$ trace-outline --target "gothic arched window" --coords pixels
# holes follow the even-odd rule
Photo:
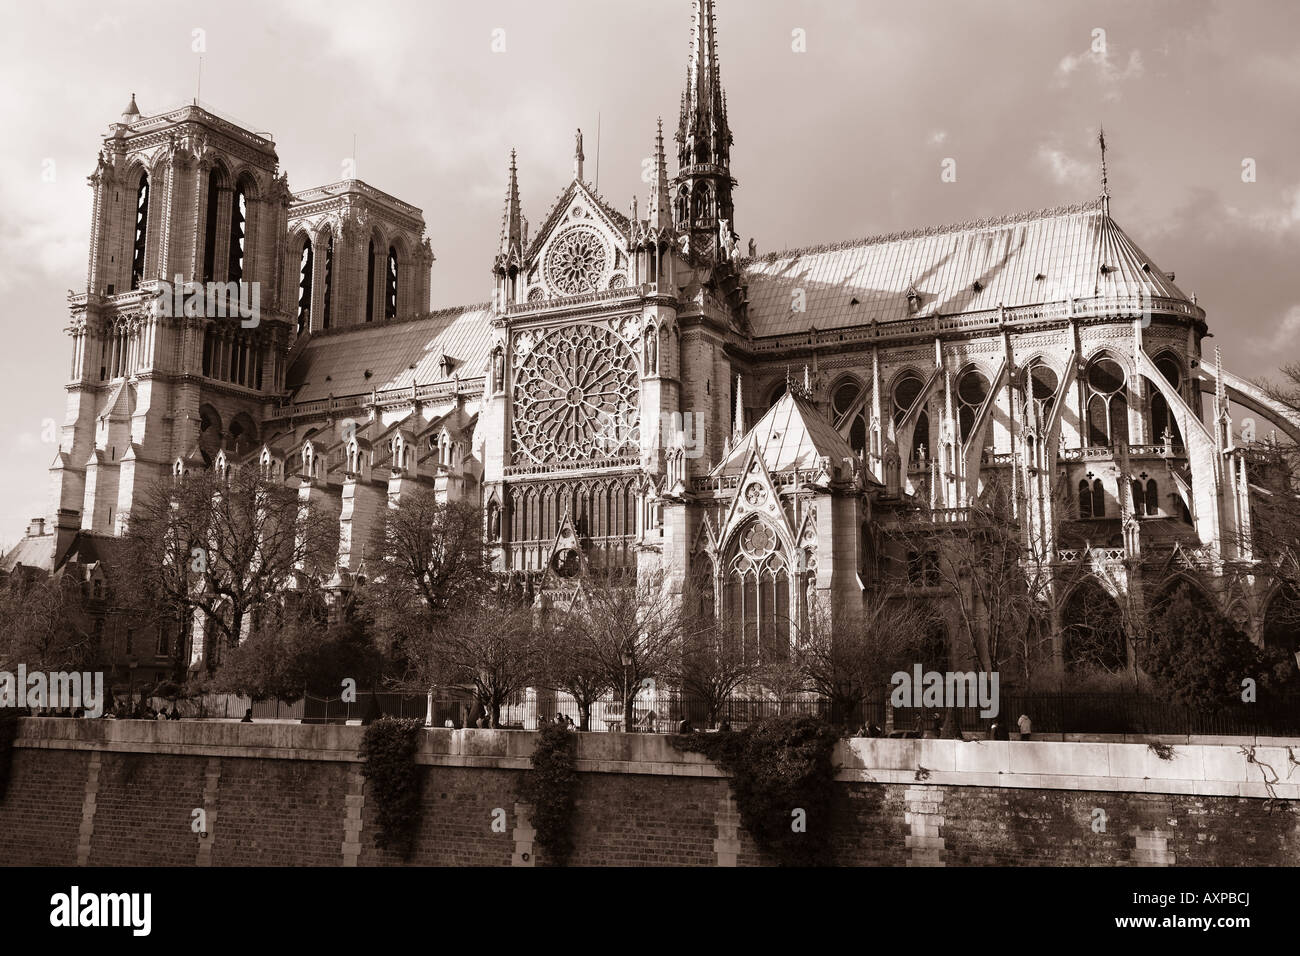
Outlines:
[[[989,380],[977,369],[972,368],[960,376],[957,386],[959,439],[964,445],[968,440],[979,412],[989,394],[990,388]]]
[[[310,238],[305,238],[300,262],[298,286],[298,307],[297,330],[300,334],[310,329],[311,319],[313,267],[314,268],[312,244]]]
[[[896,384],[893,391],[894,423],[896,427],[901,424],[905,416],[921,394],[924,384],[918,373],[908,371]],[[917,418],[911,441],[911,447],[907,449],[906,457],[909,462],[915,458],[918,448],[924,447],[928,458],[933,459],[933,447],[931,439],[928,411],[923,408]]]
[[[1053,401],[1059,382],[1058,376],[1051,367],[1039,361],[1031,364],[1025,371],[1025,382],[1023,387],[1025,394],[1025,422],[1039,429],[1043,428],[1051,413]]]
[[[1172,414],[1165,396],[1155,386],[1151,384],[1150,415],[1151,432],[1149,440],[1154,443],[1163,443],[1165,431],[1170,432],[1172,444],[1181,445],[1182,441],[1176,420]],[[1155,359],[1155,365],[1175,391],[1180,390],[1181,380],[1181,369],[1178,363],[1171,355],[1163,354]]]
[[[1159,499],[1158,486],[1156,480],[1152,478],[1147,480],[1145,497],[1146,507],[1146,512],[1148,516],[1157,516],[1159,513]]]
[[[866,391],[855,378],[848,377],[836,384],[831,393],[832,422],[840,433],[845,436],[850,446],[857,454],[862,454],[866,447],[866,429],[865,406],[861,399]]]
[[[247,199],[245,187],[242,183],[237,183],[232,197],[230,227],[228,266],[228,281],[237,282],[242,281],[245,261],[245,236],[247,221]]]
[[[374,317],[375,295],[375,274],[376,270],[374,238],[369,240],[367,258],[368,267],[367,274],[366,308],[365,319],[367,323],[372,322]]]
[[[213,169],[209,174],[206,207],[204,244],[203,277],[205,282],[214,280],[215,271],[216,243],[221,183],[217,170]]]
[[[385,318],[395,318],[397,314],[398,292],[398,259],[395,247],[390,246],[387,259],[385,306]]]
[[[1089,397],[1087,405],[1088,443],[1094,446],[1112,446],[1119,442],[1127,442],[1129,437],[1128,424],[1128,407],[1125,392],[1126,377],[1123,368],[1112,358],[1100,357],[1089,366],[1086,379]]]
[[[133,290],[139,287],[140,281],[144,278],[148,219],[149,189],[148,174],[142,171],[136,197],[136,210],[130,288]]]
[[[1079,517],[1085,519],[1092,517],[1092,505],[1091,490],[1089,482],[1085,479],[1079,481],[1078,490],[1078,505]]]
[[[331,321],[332,299],[332,277],[335,239],[332,233],[328,237],[325,253],[322,319],[322,329],[330,329]]]
[[[1093,479],[1091,495],[1092,500],[1091,505],[1092,517],[1097,518],[1101,518],[1105,517],[1106,509],[1104,488],[1101,479]]]
[[[761,663],[785,658],[789,650],[791,629],[789,568],[774,531],[762,521],[751,521],[741,532],[732,548],[724,588],[726,619],[731,622],[730,636],[747,663]]]

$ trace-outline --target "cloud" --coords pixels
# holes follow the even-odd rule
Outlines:
[[[945,130],[935,130],[930,133],[928,140],[929,144],[933,146],[941,145],[948,140],[948,132]]]
[[[1056,72],[1058,86],[1066,87],[1074,76],[1090,73],[1108,88],[1103,97],[1107,100],[1117,100],[1121,97],[1118,87],[1122,82],[1141,78],[1145,72],[1141,51],[1136,49],[1130,51],[1126,61],[1122,65],[1118,57],[1113,58],[1104,30],[1097,28],[1092,31],[1093,39],[1089,50],[1076,54],[1068,54],[1059,61]]]
[[[1037,160],[1046,167],[1054,182],[1064,185],[1085,182],[1093,176],[1094,170],[1092,165],[1076,159],[1061,149],[1044,144],[1038,147]]]

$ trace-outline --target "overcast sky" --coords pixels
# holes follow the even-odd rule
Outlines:
[[[1295,2],[1081,2],[718,0],[719,53],[734,135],[736,230],[762,252],[1086,200],[1098,194],[1097,127],[1106,126],[1113,214],[1135,241],[1205,307],[1227,366],[1249,377],[1274,375],[1281,364],[1300,360],[1300,9]],[[91,173],[101,137],[134,92],[145,115],[178,105],[195,96],[203,45],[201,100],[257,131],[270,131],[294,190],[339,180],[354,146],[357,176],[423,209],[434,251],[433,307],[488,300],[509,149],[517,147],[524,212],[536,228],[571,176],[573,128],[584,128],[588,174],[609,202],[622,210],[646,190],[639,177],[660,114],[673,131],[689,50],[690,0],[452,0],[123,4],[103,1],[12,6],[0,35],[0,116],[8,133],[0,161],[0,284],[7,307],[0,399],[0,547],[14,543],[29,517],[48,513],[48,468],[56,447],[41,440],[45,420],[63,422],[68,358],[66,292],[85,288]],[[957,182],[940,182],[941,162],[956,160]],[[1246,159],[1254,160],[1255,182],[1242,182]]]

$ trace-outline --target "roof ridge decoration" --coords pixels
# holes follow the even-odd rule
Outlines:
[[[421,321],[427,321],[457,314],[463,314],[479,311],[487,312],[492,308],[491,301],[464,305],[445,307],[441,309],[365,323],[334,327],[312,331],[310,342],[348,333],[385,328]]]
[[[1087,201],[998,216],[994,216],[950,224],[934,225],[903,231],[773,251],[757,257],[746,257],[740,261],[742,265],[754,262],[770,263],[799,256],[817,254],[886,243],[1011,225],[1070,215],[1095,212],[1103,209],[1102,199],[1096,198]]]

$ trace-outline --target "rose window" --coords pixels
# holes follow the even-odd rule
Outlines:
[[[757,523],[749,528],[742,537],[742,542],[744,550],[754,557],[762,557],[774,550],[776,543],[775,535],[765,524]]]
[[[745,488],[745,499],[751,505],[759,505],[766,499],[766,491],[763,486],[756,482],[752,482]]]
[[[591,325],[577,325],[548,332],[519,359],[514,378],[514,412],[515,464],[523,463],[525,457],[539,464],[579,463],[617,455],[629,450],[621,446],[634,439],[639,395],[635,356],[627,343],[612,329]]]
[[[594,291],[600,288],[607,269],[608,257],[605,241],[596,230],[585,226],[575,226],[562,233],[553,244],[546,261],[546,276],[549,284],[561,294],[572,295]]]

